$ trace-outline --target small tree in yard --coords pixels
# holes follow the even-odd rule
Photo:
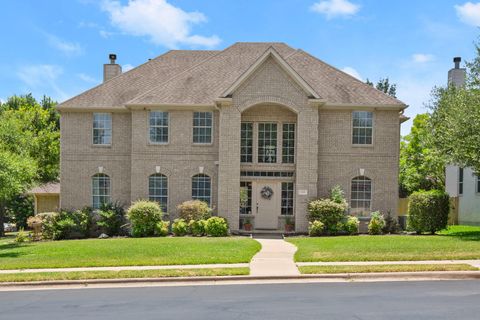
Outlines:
[[[409,199],[408,218],[408,228],[417,232],[418,233],[427,232],[434,233],[447,227],[449,210],[450,208],[449,195],[443,191],[435,190],[428,191],[419,191],[412,194]]]

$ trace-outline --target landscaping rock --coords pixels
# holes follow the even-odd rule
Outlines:
[[[106,234],[105,233],[101,233],[98,238],[101,239],[106,239],[110,237]]]

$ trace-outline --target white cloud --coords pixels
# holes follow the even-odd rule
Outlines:
[[[69,56],[82,54],[84,51],[82,47],[78,43],[74,42],[69,42],[61,39],[54,35],[50,34],[46,34],[48,41],[48,42],[51,46]]]
[[[122,65],[122,72],[126,72],[133,69],[134,67],[133,65],[129,64],[126,64]]]
[[[354,15],[360,10],[360,5],[355,4],[347,0],[324,0],[313,4],[310,8],[312,11],[327,15],[325,16],[329,19],[336,17],[349,17]]]
[[[84,73],[80,73],[76,75],[82,80],[89,83],[97,83],[101,82],[99,80],[92,77]]]
[[[427,54],[417,53],[412,55],[412,61],[416,63],[425,63],[433,61],[435,58],[435,56],[431,54]]]
[[[38,65],[30,65],[21,67],[16,74],[17,76],[27,87],[27,92],[41,92],[44,94],[53,95],[56,99],[63,100],[69,97],[59,86],[57,82],[59,76],[63,74],[63,69],[59,66],[55,65],[42,64]]]
[[[111,0],[104,0],[102,4],[102,10],[106,11],[109,15],[111,24],[115,26],[125,33],[136,36],[144,36],[149,37],[154,44],[163,45],[169,48],[176,48],[180,45],[187,45],[209,47],[213,47],[219,44],[220,39],[215,35],[209,37],[192,34],[192,26],[201,23],[206,22],[207,18],[201,12],[186,12],[179,8],[172,5],[165,0],[129,0],[126,5],[122,5],[119,1]]]
[[[359,80],[363,81],[363,80],[361,76],[358,71],[351,67],[347,67],[349,66],[342,68],[342,71],[358,79]]]
[[[454,6],[457,13],[457,15],[460,19],[462,21],[467,24],[474,26],[480,26],[480,2],[478,3],[466,2],[465,4],[461,5],[456,5]]]

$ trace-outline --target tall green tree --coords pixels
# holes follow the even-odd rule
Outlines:
[[[396,84],[390,83],[388,76],[387,78],[382,78],[377,82],[375,86],[374,85],[369,79],[366,80],[366,84],[367,84],[373,87],[373,85],[376,89],[381,91],[393,97],[396,97]]]
[[[414,119],[410,134],[409,134],[402,139],[400,149],[400,174],[399,178],[400,186],[400,192],[402,196],[407,196],[412,193],[419,190],[444,189],[445,177],[444,171],[445,167],[444,157],[440,154],[433,144],[432,135],[430,128],[430,115],[426,113],[424,114],[418,114]]]

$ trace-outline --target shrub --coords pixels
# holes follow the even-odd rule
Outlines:
[[[359,232],[359,225],[360,223],[357,217],[351,216],[350,215],[347,219],[347,220],[343,225],[343,229],[346,233],[351,235],[356,234]]]
[[[415,192],[409,197],[408,220],[408,228],[417,232],[418,233],[425,232],[429,232],[433,234],[438,231],[447,227],[449,210],[450,209],[449,196],[447,193],[439,190],[432,190],[428,191],[421,191]]]
[[[313,236],[319,236],[323,234],[324,232],[324,225],[321,221],[317,220],[316,220],[312,222],[309,222],[309,236],[315,237]]]
[[[16,235],[15,240],[16,243],[21,243],[28,242],[30,239],[29,234],[26,232],[25,232],[23,228],[20,228]]]
[[[175,219],[172,225],[172,231],[175,236],[185,236],[188,232],[188,225],[184,219]]]
[[[87,207],[83,209],[74,211],[62,210],[57,213],[44,213],[37,215],[42,220],[42,237],[45,239],[61,240],[62,239],[75,239],[88,237],[91,225],[92,217],[92,213],[90,208]]]
[[[311,201],[308,205],[309,220],[312,222],[318,220],[323,223],[326,232],[334,234],[338,232],[338,225],[344,218],[347,207],[346,203],[338,203],[330,199],[321,199],[317,200]]]
[[[162,210],[157,202],[151,201],[140,200],[133,203],[129,208],[127,212],[127,217],[131,224],[131,232],[134,237],[144,237],[153,236],[158,222],[162,221]]]
[[[35,217],[40,221],[41,225],[42,238],[45,239],[53,239],[54,227],[53,222],[58,214],[57,212],[47,212],[45,213],[41,213],[36,215]]]
[[[386,216],[384,217],[385,219],[385,225],[382,231],[386,234],[394,234],[398,232],[400,228],[398,221],[393,216],[392,218],[391,212],[388,212]]]
[[[27,226],[33,230],[33,240],[37,241],[41,239],[42,227],[43,222],[41,217],[38,215],[34,216],[32,216],[27,219]]]
[[[188,225],[190,232],[193,236],[204,236],[205,234],[205,232],[206,220],[190,220],[189,224]]]
[[[206,222],[205,227],[205,231],[208,236],[217,237],[227,236],[228,234],[228,225],[227,221],[223,218],[219,217],[210,217]]]
[[[335,185],[330,191],[330,199],[335,202],[339,204],[344,204],[346,207],[347,205],[346,200],[345,198],[343,189],[338,185]]]
[[[206,202],[198,200],[188,200],[177,206],[179,213],[179,217],[185,221],[196,220],[207,219],[211,217],[212,210]]]
[[[155,227],[155,235],[163,237],[168,235],[169,233],[169,228],[170,222],[168,221],[161,221],[157,223]]]
[[[119,236],[122,232],[121,227],[125,222],[125,212],[122,205],[118,203],[104,203],[97,212],[98,216],[98,220],[96,223],[97,226],[101,228],[102,231],[110,236]]]
[[[372,235],[377,235],[382,234],[382,231],[385,226],[385,222],[384,218],[379,211],[377,211],[371,213],[371,217],[370,221],[368,225],[368,233]]]

